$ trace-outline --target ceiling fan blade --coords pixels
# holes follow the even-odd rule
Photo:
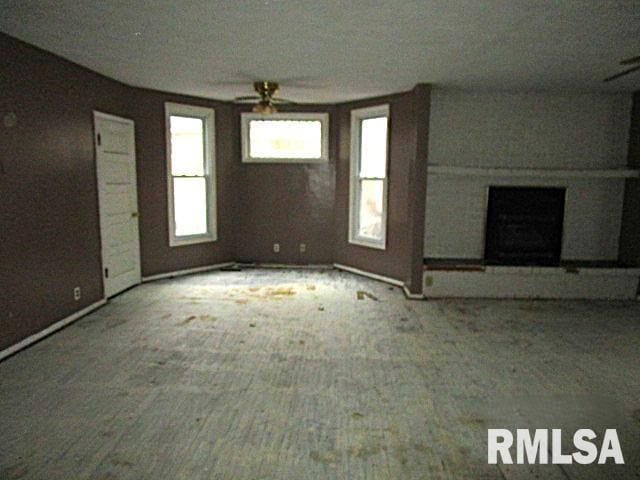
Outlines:
[[[232,100],[235,102],[242,102],[253,101],[257,101],[261,100],[261,97],[257,96],[239,96],[241,97],[236,97]]]
[[[640,70],[640,65],[638,65],[631,68],[625,70],[616,74],[611,76],[604,79],[603,82],[608,82],[616,79],[631,73],[635,71]]]
[[[294,101],[282,98],[271,98],[272,102],[278,104],[298,105],[299,103]]]
[[[636,56],[628,59],[623,60],[619,63],[622,65],[628,65],[636,63],[640,63],[640,56]]]

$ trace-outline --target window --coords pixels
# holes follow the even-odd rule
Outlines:
[[[322,113],[276,113],[267,115],[243,112],[241,126],[243,162],[282,163],[305,163],[324,162],[328,161],[328,114]]]
[[[349,242],[374,248],[386,249],[387,201],[387,158],[389,105],[352,110],[351,115],[351,167],[350,192]]]
[[[214,111],[211,109],[171,103],[165,103],[165,110],[167,137],[167,162],[170,245],[176,246],[217,240],[216,227],[215,163],[214,156]]]

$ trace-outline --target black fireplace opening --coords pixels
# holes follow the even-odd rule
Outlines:
[[[565,199],[566,188],[516,187],[489,187],[489,193],[485,242],[485,263],[496,265],[554,266],[560,263]]]

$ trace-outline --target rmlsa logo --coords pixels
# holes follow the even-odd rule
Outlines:
[[[615,464],[625,464],[617,434],[616,429],[606,429],[599,448],[595,441],[597,437],[596,433],[590,429],[578,429],[573,436],[573,443],[574,451],[570,453],[562,453],[562,430],[553,428],[549,439],[549,429],[534,429],[533,439],[529,429],[517,429],[515,446],[516,464],[570,464],[574,462],[580,464],[592,464],[597,460],[597,464],[606,464],[608,459],[612,459]],[[514,437],[510,430],[504,429],[488,429],[488,464],[497,464],[499,456],[503,464],[514,464],[511,453],[514,442]]]

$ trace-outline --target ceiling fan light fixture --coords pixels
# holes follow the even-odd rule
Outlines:
[[[272,114],[277,112],[276,108],[271,102],[263,100],[256,104],[252,109],[254,113],[262,114],[267,115]]]
[[[254,90],[261,96],[270,98],[276,95],[279,89],[279,83],[271,81],[258,81],[254,83]]]
[[[258,95],[259,96],[241,96],[234,99],[234,103],[244,103],[250,101],[255,104],[253,105],[252,112],[265,115],[274,114],[279,112],[274,103],[283,104],[295,105],[296,103],[290,100],[279,98],[274,98],[279,89],[279,85],[277,82],[267,81],[254,82],[254,88]]]

